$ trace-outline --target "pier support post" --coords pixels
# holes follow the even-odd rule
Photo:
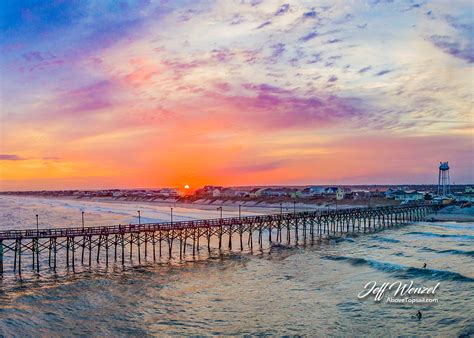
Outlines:
[[[34,253],[33,253],[36,257],[36,272],[39,273],[39,267],[40,269],[39,263],[40,265],[39,260],[39,238],[36,238],[35,241],[36,241],[36,245],[35,247],[36,249]]]
[[[121,235],[121,249],[122,247],[121,254],[121,258],[122,266],[124,266],[125,260],[125,237],[123,232]]]
[[[106,257],[106,267],[108,267],[109,250],[109,242],[108,235],[105,236],[105,241]]]
[[[221,250],[222,244],[222,237],[223,231],[222,224],[220,225],[219,234],[219,250]]]
[[[193,260],[195,257],[196,241],[196,229],[193,229]]]
[[[253,240],[252,231],[252,227],[249,231],[249,239],[250,249],[252,252],[253,248]]]
[[[21,279],[21,256],[22,250],[21,243],[21,239],[19,239],[18,242],[18,272]]]
[[[181,233],[179,237],[180,247],[179,249],[180,253],[180,260],[182,260],[183,256],[183,242],[182,235]]]
[[[184,236],[183,251],[183,256],[187,255],[186,254],[187,238],[187,230],[184,230]]]
[[[56,273],[57,257],[57,239],[58,238],[54,237],[53,242],[53,269]]]
[[[271,245],[272,242],[272,224],[271,222],[273,221],[270,221],[268,229],[269,234],[268,239],[268,240]]]
[[[240,244],[240,250],[243,251],[243,234],[242,229],[239,230]]]
[[[147,258],[147,254],[148,238],[148,232],[145,232],[144,239],[144,255],[146,261]]]
[[[210,242],[211,234],[211,230],[212,229],[208,228],[207,235],[208,249],[208,253],[210,257],[211,251]]]
[[[154,230],[152,233],[152,239],[153,255],[153,260],[156,261],[156,235]]]
[[[159,236],[159,257],[162,257],[162,233],[160,229]]]
[[[66,268],[69,269],[69,258],[70,242],[70,237],[67,237],[66,240]]]
[[[83,236],[82,247],[81,262],[81,264],[84,264],[84,256],[85,246],[86,236]]]
[[[293,219],[294,217],[295,229],[295,240],[297,246],[298,244],[299,239],[298,228],[298,219],[294,214]]]
[[[36,257],[35,252],[35,239],[33,239],[31,240],[32,248],[31,246],[32,252],[32,269],[34,272],[35,268],[35,255]]]
[[[199,229],[196,229],[197,233],[197,244],[196,242],[197,249],[198,254],[200,250],[200,236],[201,234],[199,233]]]
[[[75,270],[75,237],[72,237],[71,240],[72,240],[71,242],[72,258],[71,260],[72,264],[72,268],[74,272]]]
[[[0,278],[4,277],[3,276],[3,250],[4,252],[3,247],[3,242],[4,241],[0,240]]]
[[[306,218],[303,218],[303,240],[305,244],[306,242],[306,236],[307,238],[306,234],[307,236],[306,231],[306,220],[307,222]]]
[[[51,258],[52,242],[52,238],[49,239],[48,252],[48,265],[51,269]]]
[[[137,235],[137,243],[138,259],[139,263],[141,263],[141,254],[140,243],[141,245],[140,240],[140,232],[138,232]]]
[[[17,254],[18,240],[15,240],[14,258],[14,273],[16,273],[17,263]]]
[[[89,267],[91,266],[92,262],[92,236],[90,235],[88,239],[89,243],[88,242],[89,248]]]
[[[173,258],[172,257],[172,251],[173,239],[168,232],[168,239],[169,255],[169,259]]]
[[[280,235],[279,237],[281,226],[281,221],[279,218],[278,223],[276,237],[276,241],[279,242],[280,242]]]
[[[117,260],[117,250],[118,240],[118,236],[116,233],[114,236],[114,262],[118,261]]]
[[[291,227],[290,220],[288,217],[287,222],[287,243],[290,244],[291,240],[291,231],[290,233]]]

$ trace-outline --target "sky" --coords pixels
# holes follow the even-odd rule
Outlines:
[[[193,188],[207,184],[230,185],[382,184],[437,183],[439,161],[449,161],[451,178],[456,183],[474,183],[474,150],[472,97],[474,52],[473,6],[471,1],[324,0],[320,1],[211,0],[61,1],[3,0],[0,5],[0,190],[9,190],[182,187],[187,183]]]

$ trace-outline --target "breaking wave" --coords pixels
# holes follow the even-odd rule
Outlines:
[[[441,234],[429,232],[422,232],[417,231],[413,232],[409,232],[405,234],[412,235],[420,235],[430,237],[452,238],[457,238],[461,239],[474,240],[474,236],[470,235],[447,234]]]
[[[433,227],[444,229],[443,228],[459,229],[463,229],[474,230],[474,226],[470,224],[440,224],[442,225],[437,225]]]
[[[423,247],[423,248],[419,250],[427,252],[433,252],[443,254],[447,254],[445,253],[456,255],[464,255],[472,257],[474,257],[474,251],[466,251],[454,249],[438,250],[427,247]]]
[[[399,243],[400,241],[400,240],[384,237],[373,237],[374,240],[383,241],[381,242],[395,243]]]
[[[364,265],[369,266],[379,271],[380,271],[392,274],[397,277],[402,278],[414,278],[419,277],[440,280],[447,280],[465,282],[474,282],[474,279],[452,271],[423,268],[410,267],[392,263],[384,262],[362,258],[349,257],[343,256],[335,256],[327,255],[321,257],[324,259],[336,261],[345,261],[355,266]]]

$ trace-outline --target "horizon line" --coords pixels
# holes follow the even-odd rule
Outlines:
[[[207,186],[231,188],[260,187],[262,188],[267,187],[276,187],[293,188],[313,186],[331,186],[354,187],[372,186],[376,187],[391,186],[437,186],[437,183],[408,183],[392,184],[394,183],[386,184],[379,183],[361,184],[330,184],[305,184],[293,185],[275,184],[253,185],[220,185],[208,184],[200,186],[196,188],[191,188],[193,191]],[[183,189],[182,187],[166,186],[160,187],[147,187],[125,188],[123,187],[119,188],[115,187],[103,188],[97,188],[81,189],[77,188],[57,189],[36,189],[4,190],[0,190],[0,193],[27,192],[44,192],[67,191],[89,191],[112,190],[155,190],[167,188],[178,189]],[[465,186],[474,185],[474,183],[458,183],[449,185],[453,186]]]

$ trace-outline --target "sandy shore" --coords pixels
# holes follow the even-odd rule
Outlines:
[[[285,212],[318,210],[327,210],[342,209],[358,207],[365,207],[356,205],[338,204],[337,206],[333,203],[324,203],[318,204],[314,203],[302,202],[293,203],[289,202],[281,203],[270,203],[262,201],[251,201],[213,200],[200,199],[188,202],[178,201],[172,198],[166,199],[156,199],[152,201],[142,200],[132,200],[120,198],[98,197],[90,198],[84,197],[78,198],[63,196],[43,196],[27,195],[28,196],[8,195],[14,197],[24,197],[31,198],[80,201],[120,204],[137,204],[141,205],[165,207],[174,207],[190,209],[209,210],[214,210],[222,206],[224,210],[238,210],[240,204],[243,210],[244,209],[257,213],[265,214],[274,213],[278,213],[281,209]]]

